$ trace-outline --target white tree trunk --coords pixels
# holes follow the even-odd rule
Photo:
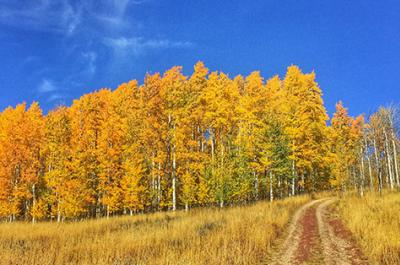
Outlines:
[[[295,162],[293,159],[292,164],[292,196],[295,196],[295,183],[296,175],[295,166]]]
[[[158,210],[160,210],[161,194],[161,177],[160,173],[161,171],[161,162],[158,163],[157,181],[157,204]]]
[[[210,134],[211,140],[211,149],[212,163],[214,160],[214,148],[215,150],[214,143],[214,136],[212,132],[211,131],[211,136]]]
[[[172,145],[172,210],[175,211],[176,209],[176,158],[175,151],[176,147],[174,143]],[[174,142],[175,140],[175,133],[176,127],[174,123],[173,126],[173,134],[174,132],[173,138],[173,140]],[[168,116],[168,123],[171,124],[172,122],[172,118],[170,113]]]
[[[378,151],[376,146],[376,142],[374,138],[373,142],[374,146],[374,152],[375,156],[376,164],[378,175],[378,186],[379,192],[382,192],[382,185],[383,187],[382,178],[382,174],[380,166],[380,164],[378,156]]]
[[[367,156],[368,168],[369,176],[370,186],[370,190],[371,192],[374,188],[373,178],[372,171],[371,163],[370,158],[371,157]]]
[[[281,178],[279,175],[278,180],[278,186],[279,194],[279,198],[282,199],[282,195],[281,182]]]
[[[273,175],[271,170],[270,173],[270,201],[272,202],[274,200],[273,189]]]
[[[396,114],[392,111],[395,111],[392,109],[391,115],[389,121],[390,121],[391,133],[392,142],[393,154],[394,166],[394,170],[397,186],[399,189],[400,187],[400,178],[398,170],[399,170],[398,167],[397,162],[398,164],[397,158],[397,154],[396,141],[395,141],[397,138],[395,131],[394,122],[394,114]]]
[[[60,200],[58,200],[57,203],[57,223],[60,223],[61,219],[61,213],[60,204]]]
[[[258,200],[259,188],[259,182],[258,175],[254,170],[253,173],[255,181],[255,199]]]
[[[364,180],[365,176],[364,169],[364,155],[363,148],[361,148],[361,166],[360,171],[361,175],[360,192],[360,196],[363,197],[364,195]]]
[[[34,210],[36,203],[36,197],[35,188],[35,184],[33,184],[32,187],[32,196],[33,200],[32,203],[32,207]],[[34,215],[32,217],[32,223],[35,223],[36,221],[36,219]]]
[[[292,178],[291,186],[292,192],[291,191],[291,196],[295,196],[295,178]]]
[[[176,209],[176,174],[175,176],[176,168],[176,159],[175,152],[174,150],[173,157],[173,164],[172,181],[172,210],[175,211]]]
[[[385,142],[386,156],[387,160],[388,172],[390,187],[392,190],[394,187],[394,183],[393,179],[391,163],[391,159],[389,147],[387,133],[386,135],[386,130],[384,130]]]
[[[368,151],[366,152],[366,156],[368,164],[369,179],[370,183],[369,182],[370,186],[370,191],[373,191],[373,180],[371,164],[370,158],[368,152]],[[364,138],[364,139],[365,150],[369,150],[368,149],[368,146],[366,138]]]
[[[393,152],[394,164],[396,179],[397,185],[400,189],[400,178],[398,170],[397,157],[397,153],[396,144],[394,139],[392,139]]]
[[[156,198],[155,197],[156,193],[157,195],[157,184],[154,173],[155,169],[155,163],[154,158],[155,156],[153,151],[151,161],[151,177],[152,181],[151,185],[152,191],[152,199],[151,197],[152,203],[153,203]]]

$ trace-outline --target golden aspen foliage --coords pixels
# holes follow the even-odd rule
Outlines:
[[[303,73],[297,65],[289,66],[284,77],[275,76],[265,80],[260,71],[251,72],[248,76],[237,75],[233,78],[223,72],[211,71],[200,61],[195,64],[192,75],[184,76],[182,67],[175,66],[163,73],[146,74],[142,85],[135,80],[122,84],[114,90],[106,88],[85,95],[73,101],[72,105],[58,107],[44,115],[36,102],[27,108],[25,103],[5,109],[0,115],[0,218],[7,221],[47,219],[61,221],[123,214],[165,210],[189,209],[198,206],[248,203],[256,200],[282,198],[298,194],[335,188],[340,190],[357,189],[362,195],[365,188],[400,187],[399,172],[399,133],[396,124],[398,115],[394,108],[382,108],[368,119],[350,117],[346,108],[339,102],[330,124],[315,73]]]
[[[101,199],[106,190],[101,190],[100,173],[100,141],[102,124],[104,121],[104,117],[103,113],[106,107],[107,96],[112,92],[104,89],[93,93],[82,96],[79,100],[75,100],[72,105],[70,110],[72,139],[71,140],[72,153],[71,166],[72,174],[74,177],[74,182],[71,182],[72,188],[76,188],[80,191],[76,203],[76,208],[73,212],[77,214],[82,213],[87,213],[91,215],[100,215]]]
[[[46,167],[45,166],[44,180],[47,187],[46,195],[46,199],[50,207],[50,215],[52,218],[56,216],[57,220],[61,220],[62,217],[69,216],[69,210],[72,206],[67,203],[69,202],[68,198],[73,191],[67,189],[68,185],[65,184],[70,182],[71,170],[70,166],[71,156],[71,134],[70,119],[67,107],[60,107],[47,114],[45,121],[45,143],[43,151]]]
[[[1,120],[1,126],[0,141],[1,145],[0,154],[1,163],[0,176],[0,181],[3,186],[0,198],[3,216],[7,216],[12,220],[18,217],[35,220],[35,214],[39,212],[37,208],[37,204],[41,190],[42,181],[41,174],[43,166],[41,154],[44,138],[44,123],[42,113],[38,103],[34,102],[27,110],[25,104],[18,105],[15,109],[9,108],[3,112]]]
[[[331,178],[331,183],[335,186],[340,188],[344,188],[347,181],[349,177],[348,174],[348,169],[350,161],[349,154],[350,132],[353,120],[348,114],[347,109],[343,106],[342,102],[336,103],[336,110],[331,121],[332,125],[331,136],[331,140],[332,152],[334,160],[333,174],[333,178]]]

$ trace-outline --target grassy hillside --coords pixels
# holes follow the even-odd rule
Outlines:
[[[400,193],[389,193],[382,196],[375,194],[367,194],[364,198],[354,197],[348,197],[342,200],[339,205],[339,209],[343,220],[354,235],[357,240],[370,260],[374,264],[400,264]]]
[[[295,209],[309,200],[309,197],[296,197],[271,203],[261,202],[254,205],[223,209],[201,209],[188,212],[160,213],[130,217],[122,217],[63,224],[49,223],[39,223],[34,225],[26,223],[0,224],[0,264],[261,264],[267,257],[273,241],[280,235]]]

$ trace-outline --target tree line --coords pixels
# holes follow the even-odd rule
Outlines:
[[[400,188],[398,151],[399,145],[397,113],[395,107],[381,108],[366,121],[363,116],[350,117],[340,101],[330,122],[323,103],[321,90],[315,79],[315,72],[304,73],[296,66],[288,67],[285,77],[275,76],[265,81],[257,70],[246,77],[239,76],[232,78],[221,72],[210,72],[202,62],[198,62],[191,77],[183,75],[181,67],[174,67],[162,74],[147,74],[141,86],[136,80],[120,85],[116,90],[104,89],[85,95],[74,101],[70,107],[60,106],[45,115],[35,101],[29,108],[24,104],[5,109],[0,115],[0,218],[6,221],[47,219],[56,221],[165,210],[188,209],[199,206],[216,205],[220,207],[266,199],[272,200],[298,194],[330,189],[348,190],[355,189],[362,195],[365,189],[376,190]]]

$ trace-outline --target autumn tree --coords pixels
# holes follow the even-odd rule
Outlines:
[[[71,139],[71,134],[70,119],[67,107],[59,107],[46,115],[45,126],[45,142],[43,152],[46,166],[45,169],[44,178],[46,185],[46,199],[51,208],[50,213],[51,218],[55,215],[59,223],[63,218],[73,216],[77,205],[75,199],[74,190],[70,190],[67,188],[75,188],[74,180],[70,178],[71,174],[70,166],[71,160],[71,147],[70,143]]]
[[[85,213],[91,216],[100,216],[102,211],[102,196],[107,192],[101,184],[100,177],[100,141],[102,125],[104,121],[104,113],[110,92],[109,90],[102,90],[94,93],[85,95],[78,100],[74,101],[70,109],[71,125],[71,131],[72,135],[71,139],[72,155],[71,170],[77,185],[80,187],[81,207],[76,213]]]
[[[321,90],[315,80],[315,73],[303,74],[297,66],[290,66],[284,80],[284,88],[289,106],[288,111],[288,120],[287,132],[290,138],[291,154],[295,175],[301,176],[301,184],[302,188],[308,191],[315,191],[317,188],[326,186],[329,179],[329,172],[327,172],[328,158],[329,147],[327,143],[327,135],[328,135],[326,122],[328,119],[323,103]]]
[[[304,74],[298,66],[289,66],[284,77],[274,76],[265,82],[259,71],[252,72],[247,76],[238,75],[232,78],[223,72],[211,71],[201,62],[197,62],[191,76],[185,76],[178,65],[163,73],[147,74],[142,85],[135,80],[122,84],[116,89],[102,89],[85,95],[74,101],[70,107],[59,107],[43,115],[38,103],[34,103],[28,108],[23,104],[5,109],[0,115],[0,217],[8,221],[21,220],[54,219],[58,221],[152,211],[188,209],[196,206],[238,204],[264,199],[272,200],[301,193],[336,188],[342,190],[356,189],[362,196],[368,185],[370,190],[388,188],[393,190],[400,187],[398,113],[394,107],[382,108],[365,120],[363,116],[351,117],[341,102],[336,105],[336,110],[329,126],[321,91],[314,72]]]
[[[26,219],[31,218],[34,223],[37,217],[42,217],[43,211],[42,202],[40,201],[43,167],[41,152],[43,147],[44,133],[44,125],[42,112],[37,102],[35,102],[26,110],[25,104],[18,105],[15,109],[9,108],[2,114],[1,135],[1,153],[2,166],[0,179],[5,188],[2,195],[3,201],[9,207],[4,213],[10,216],[11,221],[21,215]]]

